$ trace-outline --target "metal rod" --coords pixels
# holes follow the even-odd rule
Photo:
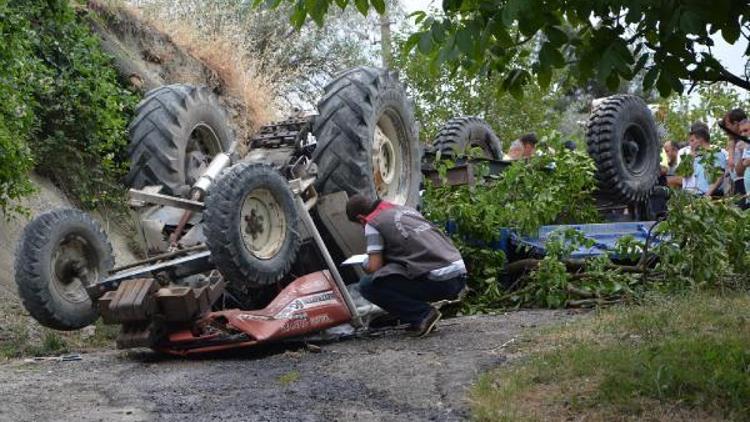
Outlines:
[[[303,199],[298,194],[295,199],[298,211],[303,222],[306,226],[308,230],[312,235],[326,263],[340,293],[352,317],[352,325],[358,328],[363,326],[361,319],[358,314],[352,298],[319,232],[305,206]]]
[[[158,261],[167,259],[186,254],[190,252],[198,251],[208,249],[204,243],[197,245],[178,250],[157,255],[148,258],[143,260],[138,261],[115,268],[110,271],[110,274],[116,273],[121,271],[146,264]]]

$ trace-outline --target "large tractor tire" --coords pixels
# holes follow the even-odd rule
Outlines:
[[[241,162],[228,169],[211,187],[206,198],[203,228],[212,262],[227,281],[227,290],[243,304],[252,304],[257,291],[282,279],[289,271],[296,258],[301,241],[294,196],[285,178],[271,166]]]
[[[468,116],[470,117],[457,117],[450,120],[441,128],[433,142],[433,147],[435,151],[440,153],[442,157],[453,156],[467,155],[473,147],[477,147],[481,149],[483,157],[498,160],[503,158],[502,146],[501,142],[487,123],[481,118]]]
[[[147,93],[136,109],[136,115],[128,129],[130,137],[129,154],[131,162],[131,167],[125,182],[132,187],[138,189],[151,185],[164,185],[162,193],[180,196],[184,196],[192,185],[202,174],[215,155],[228,149],[234,140],[234,133],[228,123],[228,118],[217,97],[208,88],[177,84],[157,88]]]
[[[60,330],[75,330],[91,324],[99,317],[85,288],[105,277],[113,265],[112,248],[102,228],[88,215],[76,209],[57,209],[40,215],[30,222],[25,228],[17,248],[15,263],[15,276],[19,294],[25,307],[31,315],[44,326]]]
[[[324,95],[318,105],[319,116],[314,120],[313,131],[318,143],[312,159],[318,165],[317,191],[324,194],[345,190],[349,195],[360,193],[403,205],[416,206],[419,200],[420,168],[421,155],[412,104],[395,73],[380,69],[359,67],[344,72],[336,77],[325,89]]]
[[[656,124],[650,111],[643,100],[638,97],[629,95],[616,95],[605,99],[595,106],[588,121],[586,135],[588,152],[597,165],[596,177],[600,191],[611,199],[629,203],[640,202],[646,199],[656,184],[659,173],[660,147]]]

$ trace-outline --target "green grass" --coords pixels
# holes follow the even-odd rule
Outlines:
[[[96,322],[94,335],[84,336],[82,331],[63,332],[42,327],[27,317],[18,317],[9,321],[6,317],[6,324],[0,336],[0,358],[8,359],[32,356],[52,356],[88,350],[114,347],[114,341],[119,331],[119,326],[104,325],[100,319]]]
[[[643,306],[614,308],[602,311],[592,318],[539,334],[524,345],[535,350],[529,358],[515,366],[495,370],[483,376],[474,388],[471,395],[475,417],[479,420],[537,420],[587,417],[596,420],[645,418],[658,420],[688,418],[708,419],[713,418],[745,419],[750,412],[750,295],[736,292],[733,297],[703,294],[655,300]]]
[[[278,377],[277,380],[280,384],[284,386],[288,386],[293,383],[299,380],[300,378],[300,374],[299,372],[295,370],[296,371],[291,371],[285,374]]]

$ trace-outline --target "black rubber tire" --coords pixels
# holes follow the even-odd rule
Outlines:
[[[251,304],[253,299],[253,290],[270,285],[282,279],[289,271],[296,258],[301,241],[294,196],[285,178],[271,166],[263,164],[250,164],[241,162],[226,170],[210,188],[205,201],[205,210],[203,216],[203,228],[208,248],[211,253],[211,261],[225,278],[229,292],[245,303]],[[268,259],[262,259],[254,255],[246,248],[242,239],[240,218],[242,206],[248,194],[257,189],[269,190],[282,211],[287,223],[283,241],[278,251]]]
[[[594,108],[588,121],[586,135],[588,151],[597,166],[596,177],[600,192],[612,199],[629,203],[644,201],[656,185],[659,174],[660,148],[656,125],[651,112],[643,100],[636,96],[626,95],[616,95],[605,99]]]
[[[375,198],[377,194],[373,175],[372,150],[376,125],[382,117],[388,116],[394,124],[398,136],[405,144],[405,152],[409,154],[404,160],[406,170],[403,183],[404,199],[392,201],[403,205],[416,206],[419,201],[420,168],[421,152],[419,147],[418,132],[411,101],[395,73],[380,69],[365,67],[358,67],[346,71],[337,76],[325,89],[324,95],[318,105],[319,116],[314,120],[313,133],[317,140],[317,146],[312,157],[318,168],[316,188],[322,195],[345,190],[350,195],[360,193]]]
[[[191,135],[198,130],[202,130],[211,135],[213,145],[206,155],[211,157],[219,152],[226,151],[234,140],[234,132],[229,125],[225,109],[218,103],[218,97],[207,88],[180,84],[158,87],[148,92],[136,109],[136,115],[128,128],[130,143],[128,151],[131,164],[130,170],[125,180],[126,184],[137,189],[150,185],[164,185],[162,193],[179,196],[187,192],[186,187],[195,183],[186,176],[186,153]]]
[[[483,152],[483,157],[500,161],[503,157],[502,144],[489,125],[481,118],[470,116],[464,117],[456,117],[450,120],[441,128],[433,142],[433,148],[436,153],[439,151],[442,157],[449,156],[464,155],[468,152],[467,149],[472,146],[480,147]]]
[[[56,272],[53,267],[55,252],[60,245],[76,237],[84,240],[87,244],[87,259],[96,270],[84,283],[89,284],[96,282],[98,278],[105,277],[113,265],[112,247],[100,225],[87,214],[76,209],[56,209],[37,216],[26,226],[17,246],[15,261],[15,278],[20,296],[26,309],[38,322],[47,327],[59,330],[75,330],[91,324],[98,318],[98,314],[82,283],[77,300],[70,300],[56,288]]]

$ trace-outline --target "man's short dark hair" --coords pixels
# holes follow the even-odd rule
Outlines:
[[[728,119],[733,123],[738,123],[742,121],[747,119],[747,116],[743,109],[738,108],[734,108],[736,109],[733,109],[727,113]]]
[[[539,142],[535,133],[528,133],[530,134],[523,135],[520,139],[521,143],[525,145],[535,145]]]
[[[708,127],[705,123],[701,122],[696,122],[691,125],[689,135],[693,135],[697,138],[703,139],[707,142],[710,142],[710,135]]]
[[[377,207],[380,202],[380,199],[373,200],[366,196],[361,194],[356,194],[350,197],[346,205],[346,213],[349,220],[353,222],[359,222],[358,217],[361,216],[367,216]]]

